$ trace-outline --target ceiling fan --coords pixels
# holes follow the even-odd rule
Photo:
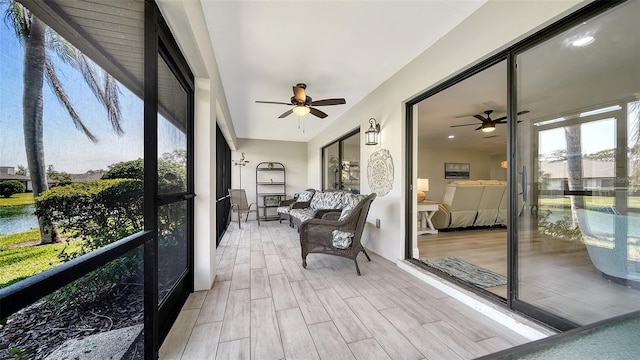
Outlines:
[[[327,114],[311,106],[322,106],[346,104],[345,98],[336,98],[313,101],[312,98],[305,94],[306,84],[302,83],[299,83],[293,87],[293,92],[294,96],[291,97],[290,102],[291,103],[267,101],[256,101],[256,103],[275,104],[287,105],[289,106],[293,105],[293,108],[285,112],[277,118],[283,118],[293,113],[299,116],[304,116],[310,113],[320,118],[324,118],[328,116]]]
[[[459,116],[457,118],[461,117],[472,116],[481,121],[483,123],[478,127],[474,130],[481,130],[484,132],[491,132],[495,130],[495,124],[505,124],[506,122],[507,116],[504,116],[497,119],[491,119],[490,116],[493,110],[487,110],[483,112],[486,116],[485,118],[480,114],[467,115]],[[478,125],[478,123],[470,123],[468,124],[452,125],[449,127],[458,127],[467,126]],[[525,114],[530,112],[527,110],[523,110],[525,111],[518,112],[517,115]]]

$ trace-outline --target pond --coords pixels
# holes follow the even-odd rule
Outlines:
[[[29,205],[25,206],[0,207],[0,234],[7,234],[29,230],[29,229],[38,227],[38,223],[37,218],[34,214],[35,209],[34,205]]]

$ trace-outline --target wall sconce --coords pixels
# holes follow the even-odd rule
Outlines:
[[[500,166],[501,168],[506,169],[507,169],[507,160],[503,160],[505,161],[501,161]]]
[[[426,198],[426,196],[425,192],[430,190],[429,189],[429,179],[424,179],[418,178],[417,181],[417,201],[420,202],[424,202]]]
[[[370,127],[365,133],[366,143],[364,144],[369,145],[377,145],[379,142],[380,124],[378,124],[376,120],[373,118],[369,118]]]

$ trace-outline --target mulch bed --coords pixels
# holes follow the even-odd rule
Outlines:
[[[26,352],[22,359],[44,359],[66,340],[83,337],[101,332],[123,328],[143,323],[143,288],[141,279],[139,283],[117,284],[107,284],[95,289],[83,288],[73,295],[73,300],[60,303],[42,300],[10,316],[5,325],[0,325],[0,359],[15,359],[9,352],[13,347]],[[139,359],[143,357],[141,344],[136,344],[136,349],[129,359]]]

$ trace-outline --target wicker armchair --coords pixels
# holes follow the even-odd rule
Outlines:
[[[277,211],[279,219],[279,223],[282,223],[282,220],[286,220],[291,224],[290,214],[289,213],[291,209],[296,208],[305,208],[309,206],[311,199],[315,193],[315,189],[307,189],[300,193],[300,197],[295,199],[282,200],[279,204]]]
[[[309,253],[319,253],[340,256],[354,260],[357,274],[361,275],[356,257],[362,251],[370,262],[370,258],[361,243],[361,238],[371,203],[375,198],[377,194],[373,193],[363,199],[341,220],[338,219],[342,216],[339,212],[333,212],[325,214],[322,219],[310,219],[305,221],[300,225],[299,230],[301,246],[302,264],[305,269],[307,265],[306,258]],[[332,231],[339,230],[353,234],[351,246],[345,249],[337,248],[333,246],[333,238]]]

